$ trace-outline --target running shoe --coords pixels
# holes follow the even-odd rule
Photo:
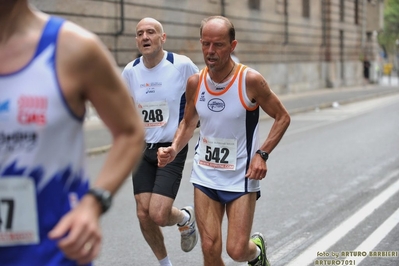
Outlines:
[[[258,232],[256,233],[254,233],[251,237],[251,241],[252,241],[260,248],[261,252],[259,256],[254,260],[250,262],[248,262],[248,265],[253,266],[270,266],[270,264],[266,256],[267,245],[262,234]]]
[[[196,222],[194,210],[192,206],[188,206],[183,208],[180,210],[188,212],[190,216],[190,219],[182,226],[178,226],[179,230],[181,234],[181,249],[186,252],[190,251],[194,248],[198,241],[198,232],[196,226]]]

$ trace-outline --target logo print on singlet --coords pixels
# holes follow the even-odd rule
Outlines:
[[[0,102],[0,121],[8,121],[10,113],[10,101],[9,99]]]
[[[26,151],[26,152],[30,151],[36,146],[38,137],[36,132],[32,131],[16,131],[14,132],[0,132],[0,151],[12,151],[16,150],[21,151]]]
[[[205,101],[205,92],[202,92],[200,96],[199,102],[200,101]]]
[[[4,113],[9,111],[9,108],[10,100],[6,100],[2,102],[0,102],[0,113]]]
[[[162,82],[153,82],[149,83],[143,83],[139,85],[141,89],[142,88],[154,87],[162,87]]]
[[[161,88],[162,86],[162,82],[152,82],[150,83],[146,83],[140,84],[140,88],[145,88],[146,90],[146,94],[154,93],[156,92],[156,88]]]
[[[46,125],[46,113],[48,106],[47,98],[38,96],[21,96],[18,101],[18,121],[22,124],[29,124]]]
[[[213,98],[208,102],[208,106],[209,110],[213,111],[214,112],[220,112],[224,110],[225,106],[225,102],[221,99],[217,98]]]
[[[146,94],[153,93],[155,93],[155,89],[151,88],[147,88]]]

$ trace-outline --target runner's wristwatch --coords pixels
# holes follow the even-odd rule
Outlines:
[[[93,195],[95,198],[100,204],[102,209],[102,213],[104,213],[111,207],[112,203],[112,196],[110,192],[106,190],[99,188],[90,188],[87,193]]]
[[[260,155],[262,159],[266,162],[269,156],[270,155],[266,152],[261,150],[257,150],[256,153]]]

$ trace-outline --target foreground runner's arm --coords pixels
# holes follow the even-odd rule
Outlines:
[[[198,121],[198,114],[195,107],[196,94],[199,81],[199,73],[193,75],[189,78],[187,82],[186,93],[186,104],[184,113],[184,117],[180,123],[175,135],[171,147],[159,148],[158,151],[158,166],[163,167],[174,160],[176,156],[187,144],[193,135],[195,129],[196,129]]]
[[[61,88],[69,106],[78,117],[82,117],[84,113],[86,100],[91,101],[100,117],[111,132],[113,141],[105,162],[92,187],[98,187],[109,191],[114,195],[131,171],[135,169],[141,157],[144,141],[144,132],[141,121],[111,56],[97,37],[74,24],[66,22],[60,33],[57,57],[57,72],[59,76]],[[62,249],[66,256],[83,264],[90,262],[99,254],[101,242],[101,233],[99,221],[102,211],[99,203],[93,196],[85,195],[79,204],[62,218],[49,234],[49,238],[58,240],[58,246]]]

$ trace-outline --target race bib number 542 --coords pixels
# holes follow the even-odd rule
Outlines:
[[[0,246],[9,246],[25,244],[34,244],[39,242],[36,194],[34,182],[31,178],[19,177],[8,177],[6,178],[0,178]]]
[[[202,137],[200,143],[200,151],[199,165],[205,168],[209,168],[221,170],[236,170],[237,150],[237,139],[225,139],[206,137]]]

